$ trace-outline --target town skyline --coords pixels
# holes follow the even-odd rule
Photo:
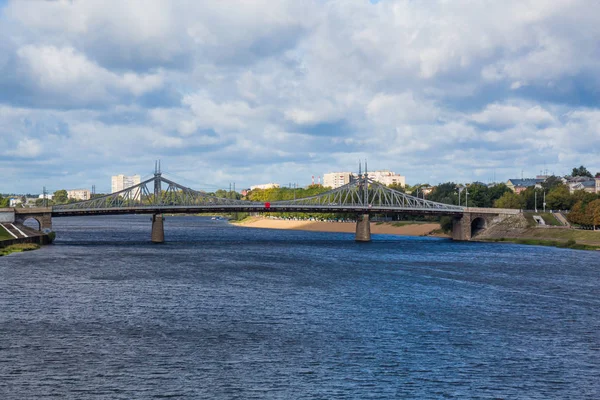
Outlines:
[[[466,182],[455,181],[435,182],[407,182],[404,176],[388,169],[381,169],[368,172],[371,178],[386,185],[392,184],[392,188],[397,182],[395,179],[400,178],[399,184],[408,188],[424,187],[433,188],[439,185],[453,183],[459,186],[481,183],[488,185],[505,184],[512,188],[511,181],[515,181],[542,180],[548,177],[557,177],[561,178],[572,177],[580,177],[580,175],[573,175],[574,170],[583,169],[593,176],[598,176],[600,172],[582,165],[572,168],[570,173],[554,174],[547,170],[533,176],[522,176],[498,180],[488,179],[487,181],[477,180]],[[110,184],[93,184],[89,187],[82,186],[51,188],[45,186],[40,192],[35,191],[27,192],[0,192],[0,195],[38,195],[42,198],[44,190],[49,199],[55,191],[79,192],[84,190],[87,194],[69,195],[69,197],[78,200],[86,200],[91,195],[110,194],[148,179],[154,174],[142,175],[136,173],[130,175],[122,174],[109,176]],[[311,176],[309,181],[301,183],[286,180],[279,182],[256,182],[248,186],[240,185],[235,182],[231,182],[218,186],[214,185],[190,186],[190,188],[207,192],[214,192],[219,190],[234,191],[240,193],[255,189],[278,188],[307,188],[314,184],[334,189],[348,182],[345,176],[346,181],[333,183],[326,180],[326,175],[350,174],[353,180],[358,176],[358,171],[339,171],[318,175]],[[390,173],[394,180],[380,179],[382,172]],[[126,184],[114,182],[117,178],[131,181]],[[169,176],[168,172],[161,171],[164,175]],[[170,176],[174,178],[181,178],[181,176]]]
[[[451,2],[370,1],[246,2],[232,0],[226,4],[152,1],[123,3],[118,1],[50,2],[0,1],[0,172],[8,178],[0,182],[0,192],[40,192],[44,186],[54,189],[98,186],[98,192],[105,191],[103,178],[117,174],[151,174],[151,160],[162,159],[165,170],[198,187],[223,187],[234,181],[240,188],[266,182],[307,182],[310,177],[337,171],[354,171],[360,159],[369,159],[370,169],[389,169],[407,177],[407,183],[485,182],[537,176],[542,172],[567,175],[574,166],[585,165],[594,173],[600,170],[595,150],[600,148],[600,82],[597,78],[600,3],[586,1],[553,2],[519,1],[469,3]]]

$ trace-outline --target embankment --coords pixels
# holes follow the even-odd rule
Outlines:
[[[19,230],[22,233],[27,232],[21,237],[15,238],[11,235],[9,233],[4,226],[0,225],[0,256],[9,254],[15,252],[19,252],[38,249],[42,245],[46,245],[52,243],[54,237],[54,233],[46,234],[38,232],[18,224],[14,224]]]
[[[524,244],[543,245],[554,245],[558,247],[566,247],[586,249],[600,249],[600,231],[581,230],[562,226],[532,226],[525,216],[520,214],[512,216],[490,227],[483,232],[474,237],[473,240],[484,241],[506,241]]]
[[[258,217],[251,217],[240,222],[232,222],[236,225],[244,227],[271,229],[300,230],[326,232],[337,232],[354,233],[356,228],[356,224],[352,222],[335,222],[313,221],[291,220],[274,219]],[[432,235],[444,237],[449,236],[438,233],[440,226],[438,223],[432,223],[408,222],[393,222],[389,223],[371,222],[371,234],[385,234],[411,236],[423,236]]]

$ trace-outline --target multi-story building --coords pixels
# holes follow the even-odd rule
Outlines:
[[[386,170],[380,170],[367,173],[369,178],[375,181],[385,185],[401,185],[402,187],[406,186],[406,180],[405,176],[399,175],[392,171]]]
[[[91,194],[90,190],[86,189],[75,189],[73,190],[67,190],[67,192],[68,198],[78,200],[87,200],[91,198],[90,194]]]
[[[597,194],[600,194],[600,178],[598,175],[595,179],[595,190]]]
[[[250,187],[250,190],[261,189],[265,189],[278,188],[281,186],[279,184],[273,183],[266,183],[268,184],[263,184],[255,185]]]
[[[331,173],[327,173],[323,175],[323,186],[330,187],[334,189],[340,187],[353,181],[355,176],[350,172],[333,172]]]
[[[539,184],[544,183],[545,179],[538,178],[532,179],[534,178],[527,178],[523,179],[509,179],[505,185],[514,192],[518,194],[524,191],[529,187],[534,187]]]
[[[127,176],[122,174],[111,177],[111,193],[115,193],[136,185],[140,183],[141,181],[140,175]]]
[[[404,176],[396,174],[395,172],[387,170],[379,170],[377,171],[372,171],[367,173],[369,178],[384,185],[401,185],[403,188],[406,184],[406,179]],[[324,174],[323,179],[323,186],[334,188],[334,189],[349,183],[357,179],[357,175],[350,172],[334,172],[330,173]]]

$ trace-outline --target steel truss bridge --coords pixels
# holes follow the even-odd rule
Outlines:
[[[453,217],[453,225],[452,238],[458,240],[469,240],[478,232],[497,222],[498,217],[505,218],[520,212],[519,210],[472,208],[435,202],[415,197],[392,189],[370,179],[367,173],[359,173],[356,180],[339,188],[315,196],[271,202],[257,202],[215,197],[201,191],[197,191],[164,178],[157,166],[153,177],[141,183],[118,192],[75,203],[37,209],[16,209],[12,211],[16,223],[23,223],[31,217],[37,220],[41,230],[48,231],[52,229],[52,218],[83,215],[152,214],[152,242],[164,243],[163,214],[194,213],[227,213],[236,212],[263,213],[267,212],[344,213],[356,215],[356,241],[367,241],[371,239],[369,218],[370,214],[391,214],[448,215]]]
[[[124,190],[100,197],[74,203],[52,206],[52,217],[84,215],[183,213],[262,212],[309,212],[366,214],[381,213],[401,213],[459,215],[465,211],[465,207],[440,203],[418,198],[392,189],[370,179],[367,174],[359,174],[358,179],[338,188],[315,196],[290,200],[267,202],[257,202],[223,198],[212,196],[202,191],[197,191],[165,178],[158,170],[152,178]]]

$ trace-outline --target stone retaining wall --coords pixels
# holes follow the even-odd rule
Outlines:
[[[14,239],[4,240],[0,241],[0,248],[3,248],[12,245],[16,244],[31,243],[42,245],[46,245],[51,243],[50,239],[49,239],[48,235],[40,235],[38,236],[33,236],[25,238]]]

